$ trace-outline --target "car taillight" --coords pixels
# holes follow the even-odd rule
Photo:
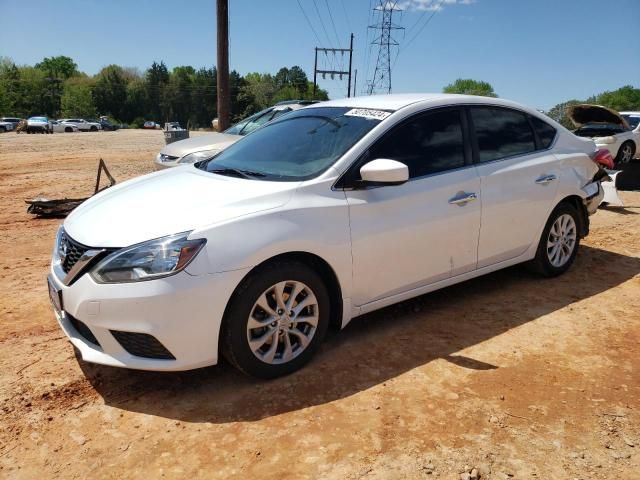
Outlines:
[[[592,160],[597,164],[609,169],[614,169],[614,158],[608,150],[604,149],[598,149],[595,153],[591,155]]]

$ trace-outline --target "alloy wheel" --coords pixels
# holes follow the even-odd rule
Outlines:
[[[547,241],[547,256],[551,264],[557,268],[564,266],[570,259],[576,246],[577,232],[576,224],[572,216],[568,214],[563,214],[557,218],[550,229]]]
[[[629,144],[627,144],[623,146],[622,151],[621,163],[626,163],[630,162],[632,158],[633,152],[632,146]]]
[[[309,345],[317,329],[319,318],[318,302],[314,293],[308,286],[299,281],[287,280],[276,284],[264,291],[258,298],[252,308],[247,321],[247,338],[250,349],[258,359],[268,364],[280,364],[287,363],[301,354]]]

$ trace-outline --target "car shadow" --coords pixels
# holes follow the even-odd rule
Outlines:
[[[171,373],[142,372],[94,365],[78,360],[87,378],[109,406],[189,422],[218,423],[252,421],[341,399],[375,386],[404,373],[438,359],[450,362],[460,368],[482,371],[501,367],[455,353],[562,308],[610,289],[632,278],[640,272],[640,259],[596,248],[582,246],[574,266],[564,275],[550,280],[537,277],[521,267],[514,267],[456,285],[356,318],[343,331],[331,333],[314,359],[302,370],[281,379],[265,381],[245,377],[227,364],[187,372]]]

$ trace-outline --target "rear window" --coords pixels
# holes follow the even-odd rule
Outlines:
[[[544,121],[536,117],[530,116],[531,120],[540,142],[539,149],[546,149],[550,147],[554,140],[556,135],[556,129]]]
[[[519,111],[496,107],[472,107],[471,114],[478,146],[479,162],[487,162],[535,151],[535,144],[534,135],[526,115]]]

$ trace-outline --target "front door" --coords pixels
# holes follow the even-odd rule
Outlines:
[[[384,158],[400,161],[409,167],[410,180],[403,185],[349,190],[345,191],[349,207],[352,242],[353,268],[353,303],[359,306],[476,269],[478,239],[480,224],[480,181],[475,168],[471,165],[462,124],[463,112],[455,107],[421,114],[411,118],[393,129],[372,147],[357,167],[373,159]]]

